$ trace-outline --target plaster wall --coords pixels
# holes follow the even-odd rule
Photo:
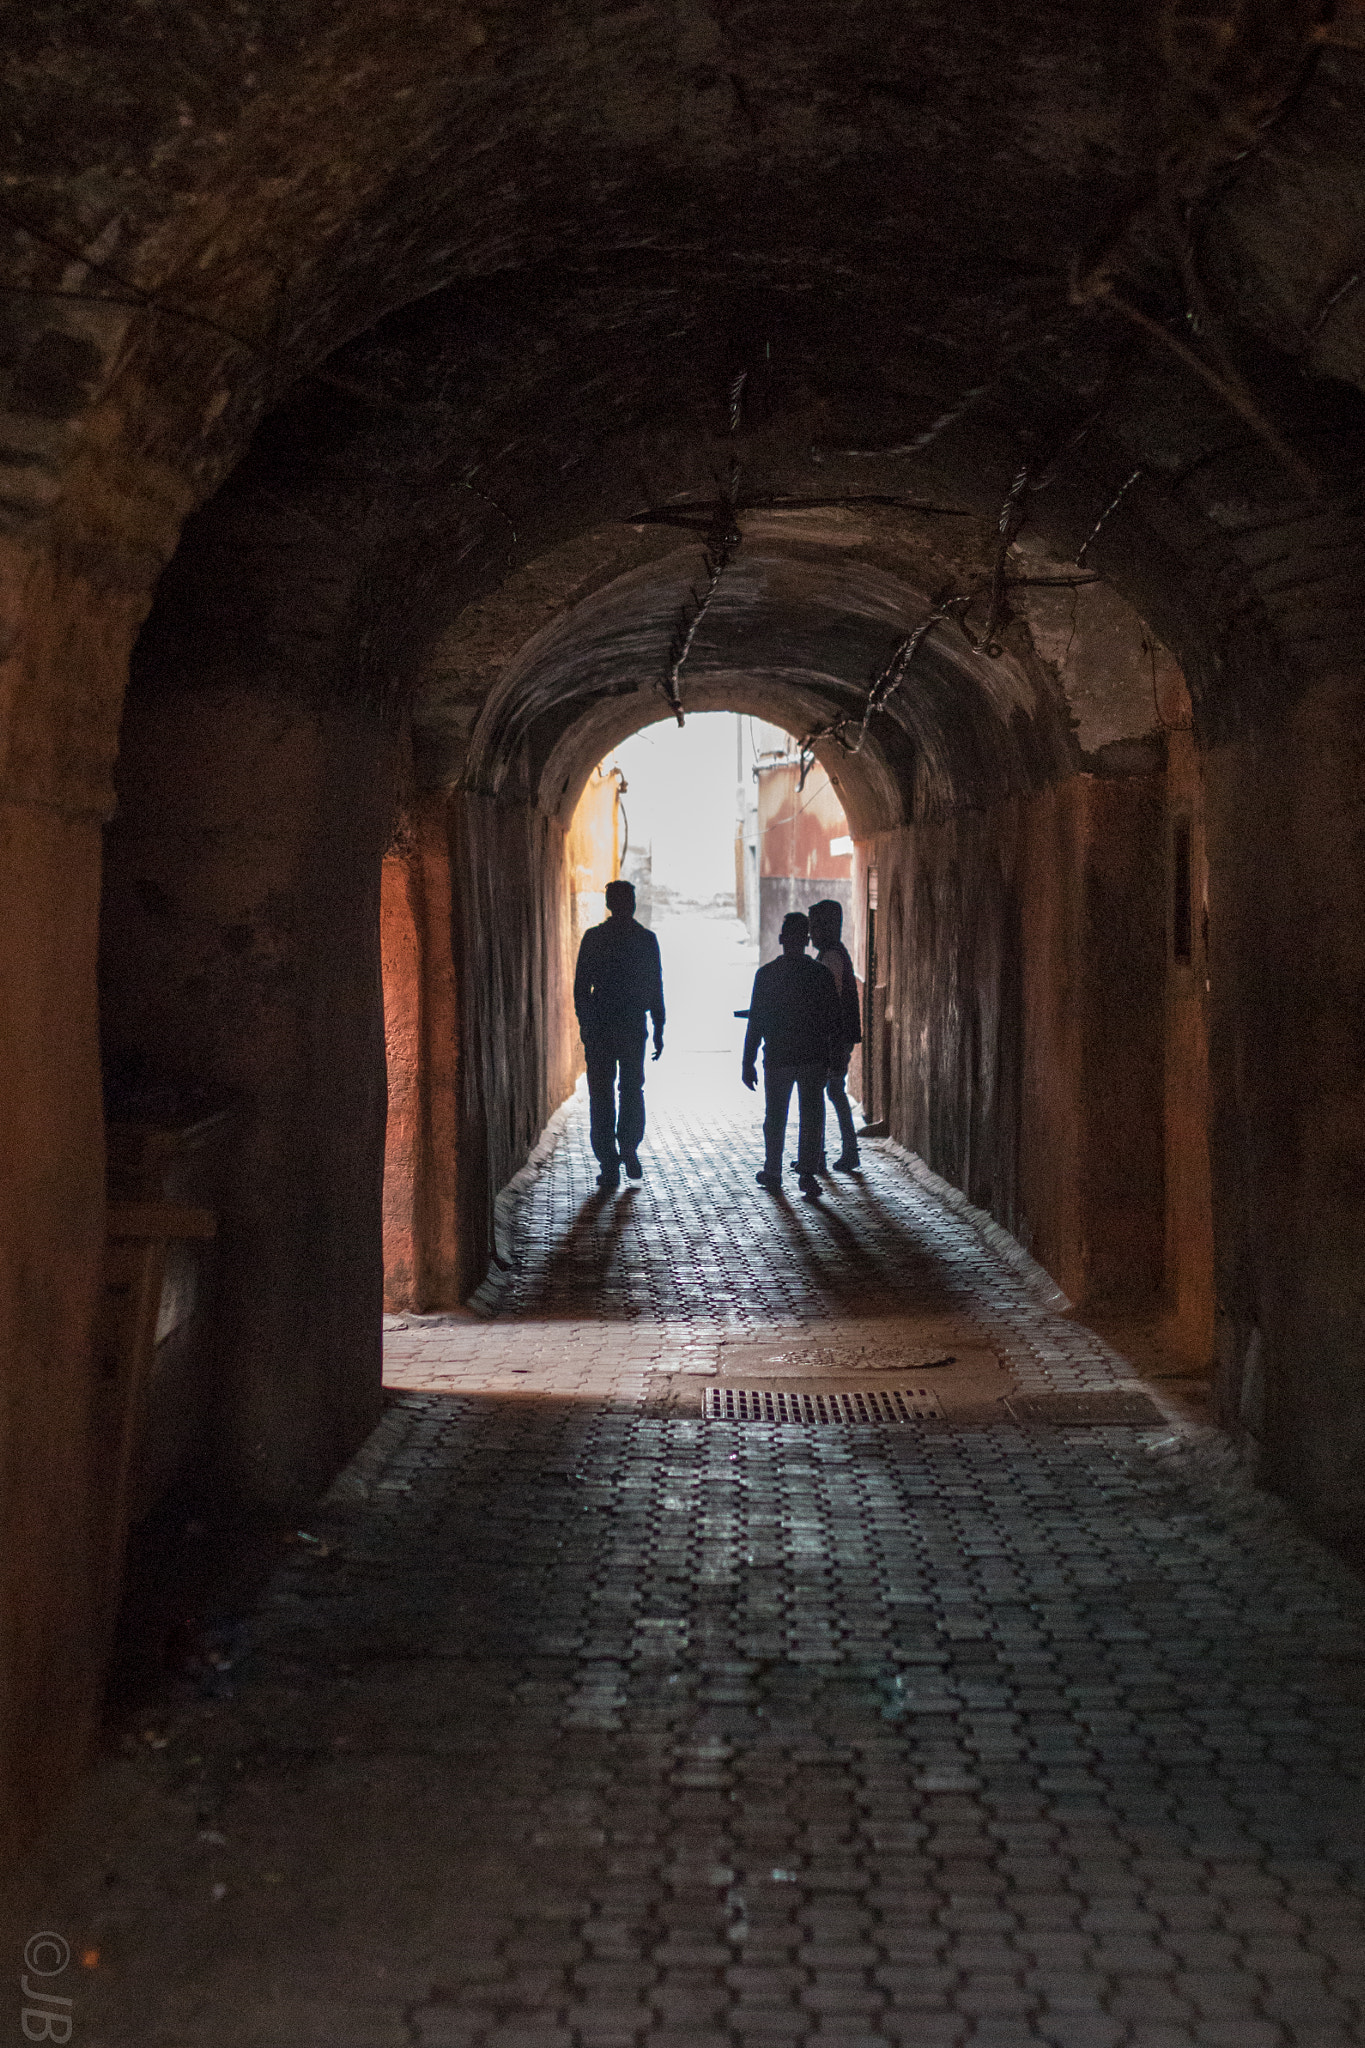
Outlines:
[[[1221,1418],[1259,1446],[1262,1474],[1332,1539],[1358,1555],[1365,1502],[1365,1401],[1362,1397],[1362,1335],[1365,1331],[1365,1027],[1365,688],[1354,674],[1336,674],[1309,685],[1277,725],[1210,752],[1205,763],[1208,813],[1211,1126],[1218,1307],[1217,1384]]]
[[[93,1333],[104,1262],[103,1138],[99,1095],[94,971],[99,903],[99,824],[94,819],[70,819],[46,807],[0,801],[0,1038],[6,1050],[0,1069],[0,1595],[0,1859],[11,1852],[84,1764],[95,1728],[108,1620],[97,1600],[103,1538],[92,1361]]]
[[[567,831],[563,825],[521,801],[507,802],[465,791],[451,796],[448,820],[456,978],[462,993],[465,1051],[459,1067],[458,1095],[460,1292],[463,1298],[481,1281],[490,1261],[506,1252],[496,1244],[493,1215],[495,1196],[524,1162],[552,1112],[570,1092],[582,1064],[572,999],[576,938]]]
[[[422,1109],[422,985],[424,970],[420,919],[419,883],[405,848],[385,855],[381,879],[381,947],[387,1090],[383,1214],[384,1307],[390,1311],[426,1308],[421,1279],[423,1254],[420,1188],[426,1166]]]
[[[1162,779],[1077,776],[1032,797],[879,836],[865,855],[878,873],[879,1035],[887,1117],[893,1133],[1018,1236],[1077,1302],[1160,1298],[1164,1257],[1165,936]],[[859,892],[860,957],[865,964],[866,887]]]
[[[450,866],[445,799],[436,795],[412,803],[398,841],[384,859],[381,892],[381,939],[388,1102],[384,1179],[384,1296],[387,1309],[429,1311],[457,1307],[466,1288],[467,1262],[459,1231],[460,1202],[459,1175],[471,1150],[459,1132],[460,1011],[452,943]]]
[[[1162,1335],[1171,1350],[1203,1368],[1210,1365],[1214,1352],[1214,1263],[1209,1138],[1209,914],[1203,767],[1192,731],[1186,725],[1168,733],[1166,867],[1167,884],[1166,1129],[1166,1311]],[[1176,838],[1183,824],[1188,836],[1188,901],[1176,900],[1185,894]]]
[[[206,1474],[242,1504],[284,1513],[314,1495],[372,1427],[380,1406],[381,1202],[385,1093],[379,935],[380,864],[392,813],[392,760],[373,716],[356,704],[311,705],[249,688],[162,689],[154,672],[133,682],[125,714],[119,768],[119,812],[108,833],[101,946],[103,1034],[110,1066],[177,1087],[204,1087],[237,1111],[224,1167],[217,1245],[216,1318],[199,1367],[214,1391],[201,1457]]]
[[[578,933],[606,917],[605,888],[621,873],[622,829],[621,778],[618,770],[603,771],[599,765],[590,776],[573,811],[568,830],[568,859]],[[637,887],[637,907],[647,913],[649,906],[638,900],[642,892]],[[627,829],[625,852],[630,852]]]
[[[766,961],[779,955],[779,933],[784,916],[794,910],[807,911],[812,901],[824,899],[840,902],[846,925],[851,921],[853,860],[851,851],[831,853],[831,843],[849,836],[848,818],[826,771],[817,763],[811,767],[804,792],[798,790],[799,763],[795,760],[761,765],[757,778],[758,808],[760,957]]]
[[[122,676],[146,597],[130,577],[111,586],[5,538],[0,541],[0,1003],[0,1621],[0,1860],[5,1859],[61,1795],[89,1756],[112,1614],[107,1603],[110,1516],[103,1409],[92,1369],[104,1263],[104,1140],[100,1098],[96,982],[102,824],[113,800],[109,781]]]

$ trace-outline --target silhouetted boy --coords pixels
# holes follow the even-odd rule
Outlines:
[[[836,1113],[841,1136],[841,1156],[833,1162],[835,1170],[852,1171],[860,1167],[860,1156],[853,1116],[846,1093],[846,1081],[853,1047],[862,1041],[860,1006],[856,977],[851,956],[841,940],[843,909],[836,900],[826,899],[809,907],[810,934],[819,964],[831,974],[838,994],[841,1013],[840,1041],[827,1078],[827,1093]]]
[[[801,1192],[811,1199],[820,1195],[816,1172],[823,1150],[824,1084],[837,1047],[841,1025],[839,1005],[831,976],[805,953],[810,927],[805,915],[796,911],[785,916],[780,933],[782,957],[759,968],[754,983],[743,1055],[742,1078],[747,1089],[756,1088],[758,1047],[764,1045],[765,1107],[765,1167],[756,1177],[759,1184],[774,1191],[780,1188],[787,1117],[793,1087],[797,1089],[799,1109],[798,1173]]]
[[[586,932],[580,944],[574,984],[574,1001],[584,1047],[590,1107],[590,1140],[599,1165],[598,1184],[605,1192],[618,1188],[622,1163],[630,1179],[640,1179],[642,1170],[637,1152],[645,1130],[644,1071],[647,1017],[652,1017],[655,1061],[662,1055],[665,1017],[659,946],[654,934],[635,920],[635,890],[630,883],[618,880],[607,885],[605,895],[609,918]]]

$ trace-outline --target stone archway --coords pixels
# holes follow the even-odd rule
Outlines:
[[[1105,892],[1150,833],[1142,795],[1171,717],[1162,679],[1121,621],[1144,620],[1184,671],[1208,801],[1213,1157],[1225,1414],[1241,1416],[1248,1355],[1264,1379],[1265,1470],[1334,1527],[1358,1518],[1359,1406],[1359,866],[1361,296],[1354,291],[1354,14],[1325,8],[1206,14],[1053,3],[992,27],[916,12],[564,11],[534,29],[408,4],[256,29],[244,15],[195,28],[166,0],[154,56],[111,15],[51,43],[46,13],[17,32],[6,197],[3,796],[7,1079],[0,1355],[5,1363],[7,1771],[41,1808],[88,1744],[106,1635],[93,1337],[101,1283],[103,1175],[95,971],[102,828],[123,785],[109,840],[105,1028],[226,1061],[280,1100],[240,1194],[314,1364],[257,1323],[232,1455],[284,1494],[317,1485],[374,1413],[374,1342],[361,1334],[375,1275],[348,1265],[318,1311],[341,1210],[368,1231],[383,1114],[375,1086],[377,870],[396,807],[440,824],[469,888],[452,909],[489,927],[492,881],[513,907],[473,1041],[528,1013],[510,1107],[485,1071],[463,1113],[487,1145],[484,1191],[518,1158],[559,1081],[537,995],[553,984],[555,809],[618,711],[539,656],[583,606],[629,641],[648,691],[719,500],[731,489],[746,541],[689,677],[697,701],[781,702],[803,727],[855,711],[882,631],[992,573],[1002,513],[1028,470],[1013,570],[1094,567],[1114,597],[1018,592],[996,662],[941,634],[859,769],[827,752],[878,859],[966,877],[987,839],[1054,940],[1085,929],[1124,950]],[[1024,918],[990,959],[990,1000],[1038,1010]],[[328,1436],[307,1421],[333,1341],[347,1388]],[[1024,1137],[1002,1139],[989,1182],[1021,1218]],[[547,693],[482,717],[521,649]],[[288,1231],[270,1237],[269,1206],[303,1160]],[[1111,1019],[1085,1003],[1056,1019],[1103,1043]],[[1058,1215],[1079,1185],[1070,1137],[1056,1157]],[[1065,847],[1080,891],[1045,907]],[[786,650],[778,666],[735,644],[750,632]],[[306,1029],[289,980],[314,994]]]

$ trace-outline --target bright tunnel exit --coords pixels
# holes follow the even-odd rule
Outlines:
[[[824,768],[812,766],[801,789],[797,739],[780,727],[741,714],[718,712],[693,715],[681,730],[668,718],[632,736],[604,758],[588,781],[572,820],[569,842],[577,935],[604,917],[604,886],[618,875],[635,886],[638,919],[652,928],[660,942],[668,1017],[665,1058],[648,1069],[649,1101],[754,1107],[739,1080],[744,1023],[754,972],[779,952],[777,934],[784,914],[822,899],[836,899],[844,909],[846,939],[852,932],[853,849],[847,818]]]

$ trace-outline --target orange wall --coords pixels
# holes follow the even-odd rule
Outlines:
[[[423,799],[412,811],[404,840],[385,857],[382,886],[381,935],[388,1100],[383,1208],[385,1304],[390,1310],[451,1308],[459,1304],[463,1271],[458,1232],[458,1176],[460,1160],[456,1106],[459,1041],[457,994],[451,939],[450,869],[444,802],[439,797]]]
[[[804,880],[849,880],[853,871],[853,854],[830,854],[830,840],[848,835],[849,829],[844,810],[826,772],[817,764],[811,769],[804,791],[798,792],[799,769],[795,762],[765,768],[758,778],[758,820],[761,876],[798,878]]]
[[[567,855],[571,887],[575,895],[600,895],[620,871],[620,840],[619,781],[617,773],[599,770],[594,770],[576,806],[569,826]]]
[[[384,859],[381,889],[381,939],[387,1084],[387,1107],[383,1213],[384,1298],[386,1310],[426,1307],[420,1293],[421,1244],[417,1202],[417,1178],[421,1168],[421,982],[423,970],[410,862],[403,852],[390,853]]]
[[[1165,1134],[1167,1071],[1163,775],[1075,776],[1034,796],[879,837],[866,852],[878,871],[878,1075],[874,1075],[874,1107],[900,1139],[1016,1234],[1074,1301],[1160,1300],[1166,1255]],[[864,885],[855,896],[858,966],[867,963]]]
[[[494,1255],[494,1198],[523,1163],[551,1114],[571,1090],[581,1063],[572,1003],[575,930],[567,836],[562,826],[525,806],[460,793],[423,799],[409,818],[406,834],[384,863],[381,923],[389,1100],[384,1183],[385,1299],[391,1309],[435,1310],[457,1308],[483,1280]]]
[[[1202,771],[1192,731],[1186,728],[1169,733],[1167,785],[1168,962],[1166,1020],[1166,1339],[1173,1350],[1201,1365],[1212,1361],[1214,1343],[1213,1225],[1209,1138],[1209,984],[1206,838]],[[1191,822],[1191,959],[1186,965],[1174,955],[1173,826],[1182,813]]]

